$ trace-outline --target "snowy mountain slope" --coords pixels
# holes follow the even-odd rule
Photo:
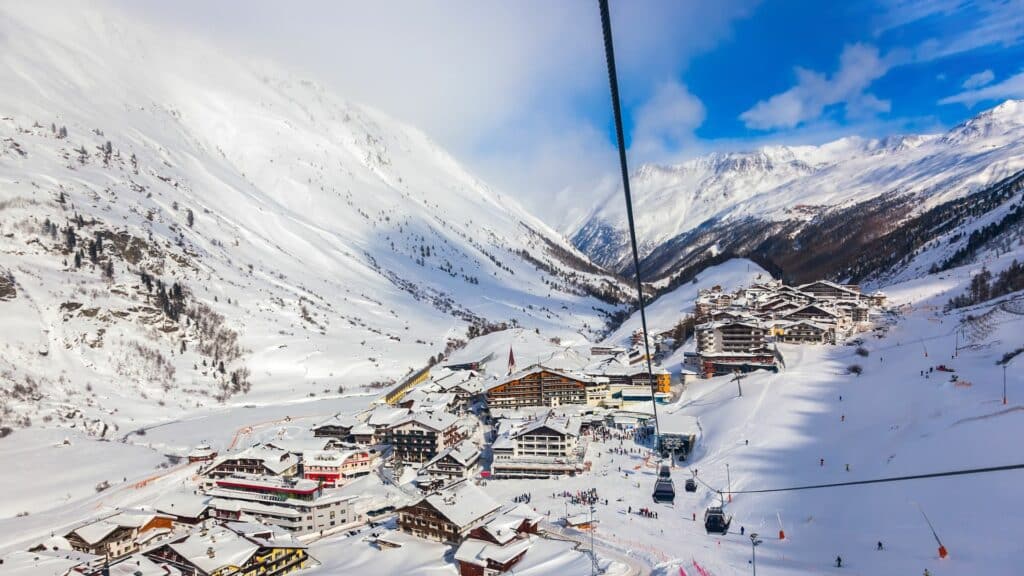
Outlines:
[[[749,217],[770,221],[805,220],[832,210],[890,194],[920,194],[916,209],[920,211],[983,187],[1024,169],[1024,101],[1008,101],[967,121],[944,134],[890,137],[883,139],[846,138],[820,146],[773,146],[749,153],[713,154],[673,166],[644,166],[637,170],[631,182],[634,193],[638,236],[646,256],[673,239],[709,223],[733,224]],[[603,264],[620,269],[627,263],[626,223],[624,213],[615,202],[597,208],[590,217],[565,230],[579,247]]]
[[[107,5],[13,3],[0,7],[0,68],[5,88],[0,95],[0,273],[15,296],[0,303],[11,331],[2,337],[3,425],[24,425],[34,415],[103,428],[107,424],[132,426],[247,391],[247,400],[276,400],[322,394],[398,378],[475,329],[506,322],[533,327],[565,326],[587,333],[601,330],[623,286],[511,199],[492,191],[416,130],[268,66],[234,61],[201,44],[170,38],[111,12]]]

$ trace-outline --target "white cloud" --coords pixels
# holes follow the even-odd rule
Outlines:
[[[927,61],[994,45],[1009,46],[1024,42],[1024,4],[1019,0],[881,0],[884,9],[879,18],[876,34],[912,24],[934,32],[935,36],[920,43],[914,50],[914,60]]]
[[[969,107],[979,102],[1019,98],[1024,98],[1024,71],[995,84],[991,84],[981,88],[966,91],[941,99],[939,104],[946,104],[961,103]]]
[[[970,76],[963,82],[962,87],[969,90],[976,89],[989,84],[994,80],[994,73],[989,69],[974,74]]]
[[[347,97],[372,106],[424,130],[480,176],[533,209],[546,209],[547,200],[569,180],[583,182],[609,149],[606,127],[610,112],[599,12],[594,0],[551,2],[544,0],[503,1],[489,0],[336,2],[328,0],[312,0],[299,6],[275,0],[252,0],[242,5],[201,0],[109,0],[160,25],[206,36],[217,45],[251,58],[267,58],[316,80]],[[628,107],[647,100],[658,81],[679,75],[693,56],[710,49],[729,36],[732,22],[749,14],[757,0],[723,0],[715,3],[656,0],[635,3],[611,2],[622,97]],[[584,135],[598,139],[595,145],[581,146]]]
[[[651,98],[636,110],[630,151],[633,158],[641,162],[661,160],[667,153],[677,151],[679,147],[694,139],[694,131],[703,123],[706,113],[703,103],[684,86],[676,81],[667,81],[658,85]]]
[[[882,58],[876,47],[864,44],[852,44],[845,47],[840,57],[839,69],[830,77],[804,68],[796,68],[797,84],[786,91],[759,102],[739,116],[747,127],[760,130],[787,129],[821,118],[827,107],[835,105],[844,105],[847,118],[868,118],[890,110],[890,103],[865,91],[869,86],[888,71],[892,64],[892,58]]]

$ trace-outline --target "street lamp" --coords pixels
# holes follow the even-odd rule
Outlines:
[[[592,576],[597,575],[598,569],[597,560],[594,551],[594,533],[596,530],[593,521],[593,514],[595,509],[592,504],[589,509],[590,515],[590,532],[591,540],[590,544],[591,560],[592,565],[591,568],[591,572]]]
[[[749,536],[752,546],[752,558],[753,576],[756,576],[756,547],[764,541],[758,539],[758,533],[751,533]]]

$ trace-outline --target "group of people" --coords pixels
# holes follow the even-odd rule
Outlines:
[[[520,495],[513,498],[513,503],[525,503],[529,504],[533,496],[529,493],[525,493]]]
[[[646,507],[638,508],[635,512],[637,514],[643,517],[657,519],[658,515],[657,511],[653,511]],[[630,514],[634,513],[634,511],[631,506],[627,509]]]
[[[574,505],[591,505],[603,503],[607,505],[609,500],[599,498],[596,488],[572,492],[568,491],[564,491],[560,493],[553,493],[552,498],[560,497],[570,499],[570,503]]]

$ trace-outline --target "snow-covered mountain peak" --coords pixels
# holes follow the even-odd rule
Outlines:
[[[995,139],[1019,132],[1024,126],[1024,100],[1008,100],[997,106],[982,112],[953,128],[943,137],[943,141],[952,144],[958,144],[987,139]]]
[[[59,7],[43,2],[47,10],[23,2],[0,5],[0,208],[0,274],[16,294],[0,303],[0,316],[19,329],[5,343],[0,369],[17,381],[33,381],[32,394],[15,397],[0,384],[0,413],[20,416],[28,411],[63,410],[68,394],[92,388],[87,412],[106,423],[159,418],[165,404],[182,409],[243,392],[271,401],[396,380],[476,331],[509,324],[568,333],[601,331],[622,286],[541,221],[479,180],[420,131],[268,64],[238,61],[201,43],[176,36],[173,40],[118,14],[77,3]]]
[[[943,134],[899,135],[877,139],[849,136],[819,145],[767,146],[752,152],[714,153],[669,166],[640,167],[633,182],[638,238],[645,253],[708,222],[752,218],[774,221],[811,217],[831,208],[867,200],[889,193],[919,193],[925,196],[924,208],[1007,177],[1024,166],[1024,101],[1011,100],[980,114]],[[566,231],[580,248],[607,266],[622,267],[628,253],[623,242],[626,225],[622,211],[614,204],[596,209],[591,218]]]

